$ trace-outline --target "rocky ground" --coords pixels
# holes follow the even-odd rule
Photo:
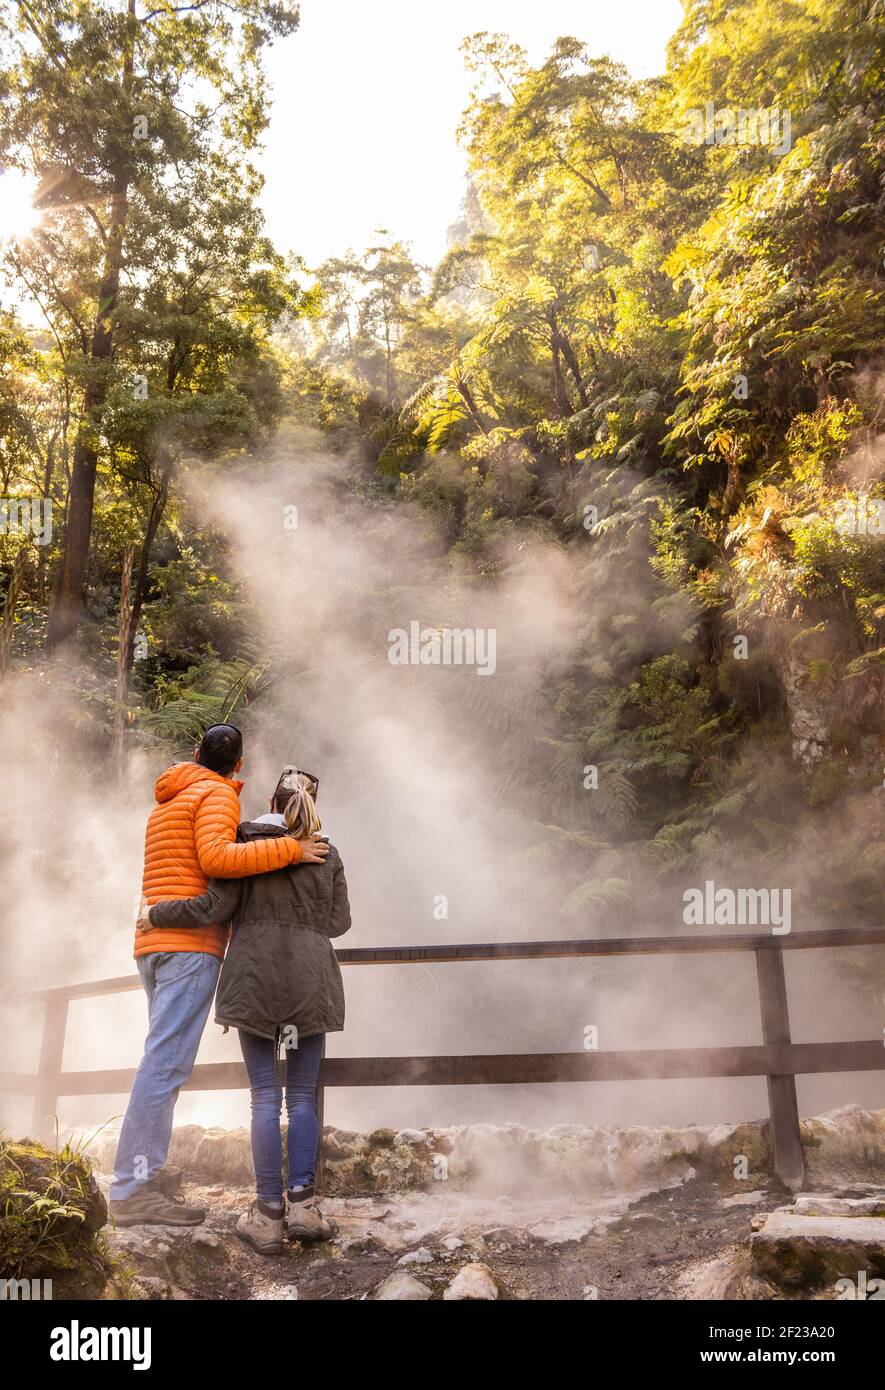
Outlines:
[[[486,1201],[437,1193],[325,1200],[322,1210],[340,1226],[336,1240],[316,1247],[290,1246],[279,1258],[260,1257],[242,1244],[233,1232],[235,1218],[251,1199],[251,1190],[185,1184],[187,1200],[205,1204],[210,1212],[204,1226],[190,1232],[135,1227],[113,1233],[113,1245],[149,1298],[430,1299],[465,1297],[495,1299],[676,1298],[680,1278],[697,1263],[698,1255],[718,1256],[749,1234],[748,1208],[705,1184],[650,1196],[620,1211],[578,1204],[565,1216],[560,1202]],[[752,1210],[772,1210],[777,1197],[754,1192]]]
[[[716,1185],[700,1181],[605,1210],[577,1204],[564,1216],[561,1201],[479,1200],[436,1193],[407,1196],[328,1199],[323,1209],[340,1226],[336,1240],[315,1247],[289,1246],[280,1257],[261,1257],[242,1244],[232,1230],[237,1214],[251,1201],[251,1190],[185,1184],[186,1197],[209,1208],[205,1226],[188,1231],[138,1227],[114,1232],[111,1246],[135,1278],[125,1296],[173,1299],[425,1300],[430,1299],[580,1300],[836,1298],[838,1278],[885,1277],[885,1186],[837,1199],[822,1194],[815,1199],[820,1209],[852,1203],[852,1214],[821,1218],[785,1201],[782,1193],[760,1191],[726,1196]]]
[[[480,1125],[449,1131],[376,1131],[366,1136],[327,1129],[324,1212],[340,1226],[335,1240],[315,1247],[290,1246],[278,1257],[260,1257],[237,1239],[233,1224],[252,1197],[247,1134],[186,1127],[176,1132],[171,1159],[182,1165],[177,1180],[188,1201],[207,1207],[207,1222],[192,1230],[140,1227],[111,1231],[109,1239],[123,1274],[104,1296],[174,1299],[495,1300],[832,1298],[855,1296],[836,1287],[840,1277],[861,1285],[885,1274],[885,1113],[849,1108],[802,1124],[811,1189],[794,1198],[768,1181],[766,1126],[611,1131],[568,1127],[543,1132]],[[106,1165],[113,1139],[100,1156]]]

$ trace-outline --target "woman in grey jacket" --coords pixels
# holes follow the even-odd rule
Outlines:
[[[258,1198],[237,1223],[238,1234],[262,1254],[281,1253],[285,1229],[290,1240],[326,1240],[335,1233],[334,1224],[324,1219],[316,1204],[314,1182],[317,1145],[316,1085],[326,1033],[344,1028],[344,997],[340,971],[331,939],[348,931],[351,923],[346,881],[340,857],[333,846],[323,863],[298,865],[240,880],[212,879],[201,896],[153,904],[144,929],[205,926],[232,922],[233,931],[216,992],[216,1023],[237,1029],[251,1088],[253,1157]],[[243,841],[290,834],[300,839],[317,834],[322,827],[315,807],[318,779],[293,767],[285,767],[271,801],[271,812],[239,827],[238,838]],[[280,1120],[283,1096],[276,1069],[279,1041],[286,1050],[286,1080],[288,1185],[283,1199]]]

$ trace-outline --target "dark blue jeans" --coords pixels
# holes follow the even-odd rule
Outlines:
[[[269,1039],[239,1030],[239,1038],[251,1088],[251,1138],[258,1199],[276,1206],[282,1201],[282,1144],[280,1123],[283,1097],[278,1077],[276,1044]],[[286,1103],[288,1120],[287,1151],[289,1188],[310,1186],[314,1180],[318,1130],[316,1108],[316,1087],[325,1035],[317,1034],[300,1040],[298,1048],[286,1048]]]

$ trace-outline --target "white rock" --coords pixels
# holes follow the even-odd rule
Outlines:
[[[197,1228],[191,1233],[191,1241],[193,1245],[205,1247],[209,1249],[217,1250],[221,1248],[221,1242],[218,1236],[212,1232],[205,1229]]]
[[[424,1144],[428,1142],[428,1136],[425,1131],[414,1129],[404,1129],[396,1133],[394,1140],[394,1146],[420,1144]]]
[[[447,1235],[440,1243],[447,1251],[452,1252],[464,1246],[465,1242],[455,1235]]]
[[[544,1240],[547,1244],[558,1245],[579,1242],[592,1232],[598,1223],[593,1217],[565,1216],[563,1217],[549,1217],[533,1224],[529,1229],[529,1234],[537,1239]]]
[[[443,1297],[444,1301],[467,1300],[482,1300],[490,1301],[498,1299],[498,1289],[491,1272],[487,1265],[480,1263],[471,1263],[463,1266],[444,1291]]]
[[[408,1252],[401,1257],[397,1262],[398,1266],[403,1266],[429,1264],[433,1263],[434,1257],[430,1250],[425,1247],[421,1247],[414,1251]]]
[[[406,1272],[394,1272],[379,1285],[372,1294],[373,1299],[379,1301],[418,1301],[432,1299],[432,1292],[428,1286],[422,1283]]]
[[[797,1215],[814,1216],[845,1216],[858,1217],[863,1216],[878,1217],[885,1216],[885,1191],[878,1194],[867,1195],[859,1198],[843,1198],[827,1194],[802,1194],[796,1197],[792,1207],[793,1213]]]

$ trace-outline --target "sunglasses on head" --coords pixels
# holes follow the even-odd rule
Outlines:
[[[306,789],[315,800],[318,794],[319,778],[315,775],[292,766],[288,766],[283,768],[274,793],[274,799],[290,778],[301,777],[308,779],[309,785]],[[293,794],[298,788],[292,788]]]

